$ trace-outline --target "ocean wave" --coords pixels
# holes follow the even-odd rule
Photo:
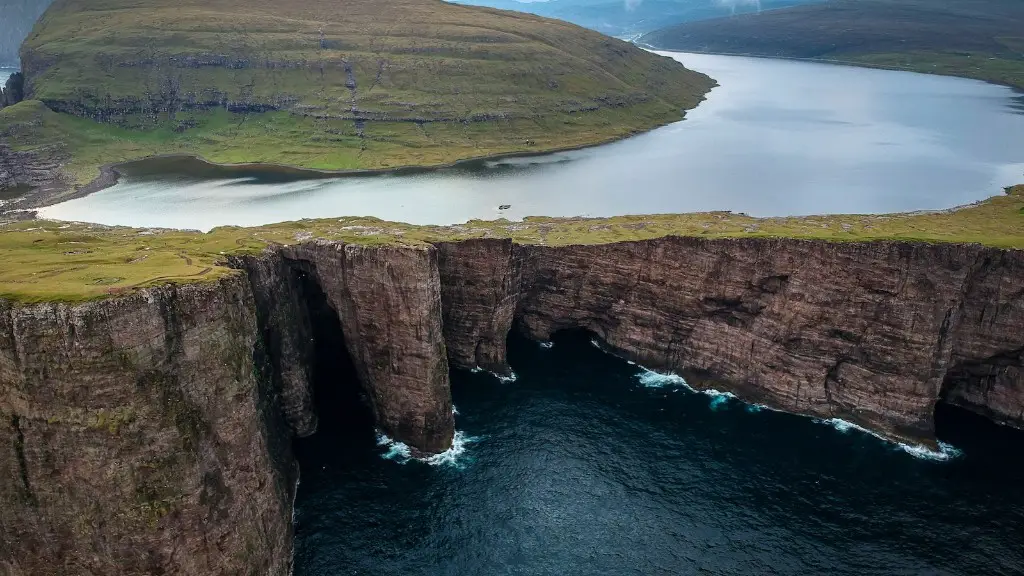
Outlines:
[[[547,341],[549,342],[540,342],[539,344],[540,348],[545,349],[550,349],[554,347],[554,342]]]
[[[705,395],[710,397],[710,407],[715,410],[726,407],[729,399],[737,399],[736,394],[711,388],[707,389],[695,389],[680,375],[669,372],[659,372],[648,369],[641,366],[641,372],[635,376],[643,386],[651,388],[659,388],[671,386],[681,387],[691,392]]]
[[[456,406],[453,403],[452,410],[452,414],[455,415],[459,415],[459,411],[458,411]]]
[[[947,443],[938,442],[938,450],[922,445],[898,442],[854,423],[838,418],[814,419],[813,422],[831,426],[838,431],[845,434],[854,431],[864,433],[889,444],[917,458],[938,461],[946,461],[962,456],[962,451]]]
[[[409,446],[404,443],[393,439],[382,433],[378,433],[377,438],[377,445],[388,449],[380,456],[385,459],[392,460],[402,464],[408,462],[411,457],[411,450]]]
[[[504,375],[493,372],[487,371],[481,367],[478,366],[471,369],[470,372],[475,374],[477,373],[486,372],[503,383],[510,383],[515,382],[518,378],[517,374],[510,370],[509,375]]]
[[[456,431],[450,448],[443,452],[429,456],[419,457],[412,456],[412,450],[408,445],[393,439],[382,433],[378,432],[377,439],[377,445],[387,449],[380,456],[385,459],[391,460],[399,464],[405,464],[414,461],[434,466],[446,465],[461,469],[467,462],[466,454],[468,445],[482,439],[477,436],[469,436],[461,431]]]
[[[957,458],[963,455],[962,451],[949,444],[939,441],[938,444],[938,450],[933,449],[920,445],[912,445],[899,443],[899,448],[917,458],[929,460],[941,461],[945,461]]]
[[[468,445],[481,439],[476,436],[469,436],[460,431],[456,431],[453,439],[452,446],[444,452],[427,457],[416,459],[420,461],[433,466],[447,465],[460,469],[467,463],[465,455]]]
[[[668,372],[659,372],[642,368],[642,371],[635,376],[643,386],[650,388],[660,388],[668,386],[680,386],[692,391],[696,391],[686,382],[684,378],[676,374]]]

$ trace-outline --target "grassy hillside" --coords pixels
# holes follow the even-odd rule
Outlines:
[[[969,77],[1024,88],[1024,2],[1016,0],[833,0],[828,3],[691,23],[662,29],[643,36],[640,42],[667,49],[831,60],[858,64]]]
[[[514,152],[538,151],[600,143],[681,119],[684,110],[697,105],[714,82],[668,59],[647,53],[628,44],[573,25],[524,14],[424,0],[56,0],[21,48],[28,101],[0,115],[0,143],[64,160],[71,181],[80,184],[95,176],[101,164],[166,152],[192,152],[217,162],[269,162],[325,169],[349,169],[441,164],[464,158]]]
[[[587,219],[528,218],[525,222],[475,221],[456,226],[413,226],[366,218],[339,218],[284,223],[252,228],[224,227],[205,233],[171,230],[148,230],[46,221],[23,222],[0,228],[0,297],[22,301],[77,301],[99,298],[157,284],[207,281],[234,272],[221,264],[227,255],[259,252],[270,244],[290,244],[318,237],[362,244],[406,243],[411,244],[469,238],[510,238],[521,243],[555,245],[604,243],[670,236],[699,236],[708,238],[780,236],[834,241],[905,240],[936,242],[971,242],[1000,247],[1024,249],[1024,186],[1016,186],[1000,196],[959,210],[891,215],[842,215],[759,219],[725,212]]]

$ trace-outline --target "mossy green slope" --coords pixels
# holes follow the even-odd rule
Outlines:
[[[831,241],[903,240],[908,241],[974,243],[1004,248],[1024,249],[1024,184],[1007,190],[1006,194],[963,208],[948,211],[885,215],[839,215],[781,218],[756,218],[728,213],[704,213],[585,219],[530,218],[523,222],[474,221],[458,226],[414,226],[366,218],[307,220],[252,228],[222,227],[207,233],[172,230],[152,230],[47,221],[20,222],[0,229],[0,297],[21,301],[78,301],[100,298],[152,285],[206,281],[237,272],[223,265],[230,255],[255,254],[272,245],[293,244],[319,238],[363,244],[417,244],[473,238],[510,238],[519,243],[554,245],[592,244],[649,239],[668,236],[733,237],[785,237]]]
[[[438,0],[211,0],[58,0],[44,15],[21,49],[28,98],[62,114],[52,115],[33,101],[0,118],[0,139],[25,149],[60,146],[72,181],[79,185],[97,175],[99,165],[161,153],[193,153],[215,162],[266,162],[322,169],[374,169],[445,164],[465,158],[583,146],[609,141],[681,119],[684,111],[697,105],[714,82],[668,59],[574,25],[525,14],[449,4]]]

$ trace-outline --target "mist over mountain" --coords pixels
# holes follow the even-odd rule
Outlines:
[[[3,0],[0,4],[0,66],[17,66],[19,46],[31,30],[35,22],[51,3],[54,0]]]
[[[685,22],[695,21],[798,5],[816,3],[824,0],[526,0],[451,0],[457,3],[487,6],[501,9],[521,11],[564,20],[614,36],[630,36]]]

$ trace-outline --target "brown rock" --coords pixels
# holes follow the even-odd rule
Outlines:
[[[252,299],[241,275],[206,285],[154,288],[130,296],[77,305],[45,304],[18,307],[0,303],[0,573],[10,576],[64,574],[288,574],[292,533],[290,514],[294,478],[289,447],[278,424],[278,407],[268,404]]]
[[[508,373],[504,341],[513,327],[541,341],[560,330],[586,328],[615,352],[650,368],[684,373],[694,386],[713,386],[790,412],[849,420],[895,439],[934,443],[934,406],[942,399],[1011,425],[1024,427],[1024,252],[974,246],[893,242],[837,243],[783,239],[668,238],[590,246],[537,246],[485,239],[417,246],[362,246],[317,240],[232,261],[246,272],[205,285],[167,286],[81,305],[0,303],[0,574],[285,574],[290,566],[294,472],[290,440],[315,431],[317,415],[331,412],[313,398],[314,326],[326,318],[338,328],[381,431],[426,453],[449,448],[454,430],[447,366]]]

